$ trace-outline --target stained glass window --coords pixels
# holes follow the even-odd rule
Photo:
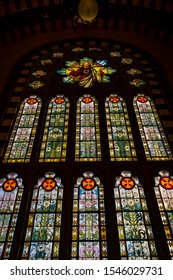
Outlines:
[[[172,260],[173,258],[173,176],[170,175],[170,172],[164,170],[159,172],[159,176],[155,177],[155,193],[161,217],[162,222],[164,227],[165,233],[167,240],[168,246]]]
[[[40,178],[34,188],[30,210],[27,228],[23,250],[22,259],[29,259],[33,260],[38,259],[59,259],[59,247],[61,224],[62,209],[63,195],[63,186],[60,178],[56,176],[55,172],[47,172],[44,177]]]
[[[19,177],[17,173],[9,173],[5,179],[5,177],[0,179],[0,259],[8,259],[10,255],[15,229],[17,222],[21,201],[23,193],[23,188],[24,188],[22,179]]]
[[[147,160],[172,160],[173,158],[170,148],[163,130],[163,128],[156,110],[154,103],[149,96],[145,96],[144,94],[138,94],[134,99],[134,106],[141,136]]]
[[[138,178],[134,176],[131,176],[131,172],[127,171],[123,171],[120,176],[116,177],[115,182],[114,192],[116,213],[117,220],[120,250],[121,259],[137,260],[142,259],[146,260],[149,259],[157,259],[157,253],[153,233],[146,200],[144,190]]]
[[[72,240],[71,257],[72,259],[87,260],[107,259],[107,252],[106,229],[105,215],[104,198],[104,190],[99,178],[94,176],[93,172],[84,172],[83,177],[79,177],[74,187],[73,198],[73,206],[72,229]]]
[[[69,110],[70,104],[67,98],[62,95],[58,95],[52,99],[49,104],[46,120],[44,132],[41,149],[40,156],[40,162],[52,162],[65,161],[66,159],[67,142],[68,130]]]
[[[38,123],[41,106],[41,100],[39,97],[35,96],[31,96],[28,98],[24,99],[24,100],[21,104],[14,126],[9,142],[6,153],[5,152],[4,162],[11,162],[9,163],[18,162],[29,162],[31,155],[34,140],[36,132],[37,125]]]
[[[79,98],[78,102],[77,103],[77,111],[76,132],[76,139],[75,160],[78,161],[100,161],[101,159],[101,153],[100,132],[99,126],[98,105],[97,100],[89,95],[84,95],[84,97]]]
[[[108,67],[108,60],[103,59],[94,61],[92,58],[87,57],[83,57],[78,61],[66,61],[65,64],[66,68],[58,69],[56,72],[61,75],[64,75],[63,82],[72,84],[76,82],[78,82],[80,87],[88,88],[92,86],[95,82],[102,83],[109,83],[111,79],[109,75],[113,74],[114,73],[118,70],[111,67]],[[81,51],[81,47],[77,47],[72,51]]]
[[[128,161],[132,160],[136,160],[136,153],[133,140],[130,123],[126,106],[126,104],[122,97],[117,96],[116,94],[113,94],[106,98],[105,105],[107,123],[107,127],[109,144],[110,155],[111,161],[116,161],[114,160],[120,161],[124,160]]]

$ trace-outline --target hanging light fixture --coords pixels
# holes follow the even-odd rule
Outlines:
[[[96,0],[81,0],[78,5],[78,16],[75,16],[74,20],[76,20],[78,24],[79,23],[85,23],[85,24],[93,22],[96,18],[98,14],[99,9],[98,4]]]

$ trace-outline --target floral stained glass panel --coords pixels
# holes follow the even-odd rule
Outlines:
[[[149,97],[142,94],[140,94],[135,97],[134,98],[134,108],[135,110],[141,136],[147,160],[172,160],[173,158],[172,154],[161,123],[158,115],[153,101]]]
[[[75,259],[84,260],[88,259],[93,260],[103,259],[107,259],[107,252],[106,229],[105,213],[104,202],[104,190],[99,178],[94,176],[93,172],[85,172],[82,177],[78,178],[76,183],[74,187],[73,198],[73,207],[72,230],[72,238],[71,259]]]
[[[68,100],[68,99],[63,96],[59,95],[58,95],[50,101],[47,114],[44,132],[41,149],[39,162],[54,162],[65,161],[66,159],[67,142],[68,132],[68,128],[69,112],[70,104]]]
[[[109,145],[110,155],[111,161],[121,161],[125,160],[126,161],[137,160],[135,148],[129,119],[127,110],[125,102],[121,97],[113,94],[106,98],[105,105],[106,114],[107,126]]]
[[[56,177],[56,174],[52,172],[47,172],[44,177],[40,178],[37,184],[34,188],[30,210],[25,238],[24,246],[23,250],[22,259],[29,259],[33,260],[38,259],[44,259],[48,260],[53,259],[59,259],[59,244],[60,240],[61,220],[62,213],[63,191],[63,186],[59,177]]]
[[[170,175],[170,172],[169,172],[165,170],[159,172],[159,176],[155,177],[155,193],[161,217],[162,223],[164,227],[165,233],[167,240],[167,242],[170,253],[171,258],[173,259],[173,176]]]
[[[100,161],[101,159],[101,151],[100,134],[99,123],[98,108],[98,104],[95,98],[90,96],[91,95],[84,95],[84,97],[79,98],[78,102],[77,103],[77,111],[76,132],[76,138],[75,159],[77,161]]]
[[[116,177],[114,191],[115,204],[119,238],[120,250],[121,259],[138,260],[142,259],[146,260],[151,259],[157,259],[157,254],[156,247],[154,239],[152,227],[149,214],[146,200],[144,190],[144,189],[136,176],[131,176],[131,172],[127,171],[123,171],[119,177]]]
[[[15,227],[17,223],[20,206],[23,193],[23,182],[21,178],[19,177],[17,173],[9,173],[5,179],[5,177],[0,179],[0,259],[9,259],[12,244],[15,230]]]
[[[31,97],[25,99],[22,103],[19,110],[10,139],[8,145],[5,155],[4,160],[4,162],[10,162],[8,163],[19,162],[29,162],[31,155],[34,140],[36,132],[37,125],[38,123],[41,106],[41,99],[35,96],[29,96]]]

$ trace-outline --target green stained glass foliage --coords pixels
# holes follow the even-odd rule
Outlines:
[[[17,173],[9,173],[8,175],[7,173],[7,178],[5,177],[0,179],[0,259],[9,259],[12,244],[16,225],[17,223],[20,206],[23,193],[23,184],[22,180],[18,175]]]
[[[157,253],[153,233],[152,227],[150,219],[146,200],[144,190],[138,178],[134,176],[131,176],[131,172],[127,171],[123,171],[120,176],[115,179],[114,195],[115,201],[116,214],[118,229],[119,240],[120,250],[121,259],[127,260],[140,260],[157,259]]]
[[[12,163],[19,162],[29,162],[30,160],[32,149],[38,123],[41,106],[41,100],[39,97],[35,96],[29,96],[31,97],[25,99],[21,104],[13,129],[4,158],[4,162]]]
[[[53,172],[47,172],[44,177],[40,178],[34,188],[28,221],[23,250],[22,259],[27,259],[34,260],[38,259],[42,260],[59,259],[59,244],[60,240],[61,220],[62,213],[63,193],[63,186],[60,178],[55,176],[57,175]]]
[[[129,119],[125,101],[120,97],[115,94],[113,94],[106,98],[105,105],[106,114],[107,126],[108,136],[110,155],[111,161],[128,161],[137,160],[135,148]]]
[[[89,95],[84,95],[84,97],[79,98],[78,102],[77,103],[77,111],[76,132],[76,139],[75,156],[75,160],[78,161],[101,161],[101,153],[100,132],[99,126],[98,105],[97,100]]]
[[[167,140],[161,123],[155,107],[154,103],[149,96],[145,96],[144,94],[138,94],[134,99],[134,108],[135,110],[141,136],[147,160],[173,160],[172,152],[171,151]]]
[[[69,112],[70,104],[67,98],[62,95],[58,95],[52,99],[49,104],[46,120],[42,143],[39,162],[56,162],[65,161],[66,159],[67,142],[68,130]]]
[[[155,177],[155,193],[157,200],[158,206],[160,213],[162,222],[167,240],[167,242],[170,253],[171,258],[173,259],[173,176],[170,175],[170,172],[169,172],[165,170],[159,172],[159,176]]]
[[[104,200],[104,190],[99,178],[94,176],[93,172],[84,172],[83,177],[79,177],[74,187],[73,196],[73,206],[72,229],[72,238],[71,259],[88,260],[92,260],[107,259],[107,245],[105,213]]]

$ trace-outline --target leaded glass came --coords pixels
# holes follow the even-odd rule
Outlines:
[[[118,229],[119,240],[120,250],[121,259],[136,260],[145,259],[143,260],[153,259],[157,259],[157,252],[155,243],[149,214],[144,190],[138,178],[131,175],[131,172],[127,171],[123,171],[120,176],[116,177],[115,181],[114,194],[115,202],[116,214]]]
[[[59,259],[59,248],[61,225],[62,208],[63,198],[63,186],[60,178],[56,176],[55,172],[47,172],[44,177],[40,178],[34,188],[30,210],[29,216],[22,257],[22,259],[29,259],[33,260],[40,259],[44,259],[48,260],[53,259]]]
[[[105,105],[106,114],[107,126],[109,144],[109,148],[111,161],[126,161],[137,160],[135,148],[129,119],[125,101],[124,101],[122,97],[120,97],[115,94],[111,94],[110,96],[106,98]]]
[[[68,132],[68,128],[69,112],[70,104],[67,98],[62,95],[58,95],[50,101],[49,105],[46,119],[44,132],[43,137],[39,161],[42,162],[55,162],[64,161],[66,160],[67,142]]]
[[[18,216],[19,211],[23,193],[23,180],[19,177],[17,173],[10,173],[6,175],[8,176],[0,179],[0,259],[9,259],[12,244],[16,225],[17,224]]]
[[[147,160],[172,160],[173,158],[172,154],[161,123],[155,107],[154,103],[149,96],[145,96],[144,94],[139,94],[135,97],[134,98],[134,102],[133,102],[136,115],[139,128],[144,148],[145,153]]]
[[[77,110],[76,131],[76,139],[75,156],[75,160],[78,161],[100,161],[101,159],[101,153],[100,132],[99,126],[98,105],[97,100],[89,95],[84,95],[84,97],[80,97],[77,103]]]
[[[105,213],[104,200],[104,190],[99,178],[94,176],[93,172],[84,172],[83,177],[79,177],[74,187],[73,196],[73,206],[72,229],[72,240],[71,255],[71,259],[90,260],[107,259],[107,245]]]
[[[164,170],[159,172],[159,176],[155,177],[155,193],[157,200],[158,205],[163,226],[164,226],[165,233],[167,240],[167,242],[170,253],[171,258],[173,259],[173,176],[170,175],[170,172]]]

